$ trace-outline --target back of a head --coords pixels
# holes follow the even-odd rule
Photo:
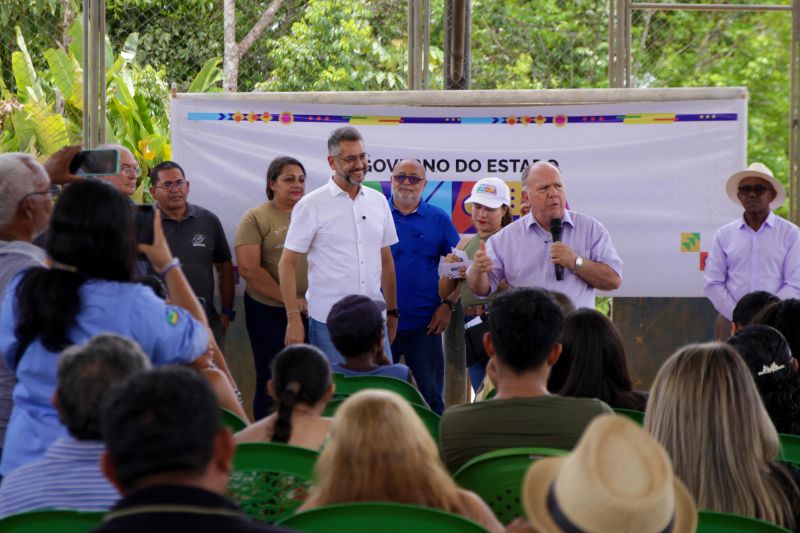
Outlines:
[[[781,300],[775,295],[766,291],[754,291],[743,296],[737,303],[733,311],[732,320],[740,328],[750,325],[754,320],[764,309]]]
[[[131,375],[148,369],[151,363],[136,342],[114,334],[103,334],[92,338],[86,345],[70,347],[59,356],[56,393],[61,419],[72,436],[79,440],[100,440],[102,436],[100,421],[102,403],[111,387]]]
[[[773,520],[780,518],[789,507],[777,482],[771,475],[770,463],[776,458],[779,448],[778,435],[764,408],[747,365],[731,346],[723,343],[706,343],[686,346],[671,356],[660,369],[652,386],[645,417],[645,428],[665,447],[673,462],[676,472],[696,499],[700,508],[725,512],[731,512]]]
[[[86,179],[70,185],[61,196],[54,209],[51,221],[50,232],[46,247],[49,256],[56,261],[74,268],[81,274],[89,277],[120,281],[130,281],[136,248],[132,212],[129,201],[120,193],[105,182],[93,179]]]
[[[214,438],[223,428],[216,396],[206,381],[199,373],[184,367],[163,367],[132,376],[112,390],[103,407],[102,428],[107,451],[114,466],[119,484],[126,490],[133,490],[150,476],[157,474],[170,474],[174,477],[190,479],[203,473],[211,461],[214,449]]]
[[[727,341],[741,356],[749,368],[759,390],[770,387],[782,382],[781,378],[795,372],[792,363],[792,353],[784,336],[773,327],[761,324],[754,324],[741,329]]]
[[[48,185],[49,179],[42,165],[31,154],[15,152],[13,153],[0,154],[0,227],[6,226],[12,221],[17,211],[18,206],[25,196]]]
[[[565,318],[562,328],[561,342],[563,349],[557,366],[564,360],[569,366],[564,384],[557,392],[565,396],[597,398],[614,407],[641,408],[641,405],[634,405],[624,346],[618,331],[610,319],[596,310],[583,308],[571,313]]]
[[[277,397],[278,415],[273,432],[272,442],[288,442],[291,436],[291,418],[294,407],[298,404],[304,404],[308,406],[314,406],[322,400],[331,383],[331,374],[328,360],[322,352],[314,346],[301,344],[287,347],[277,354],[272,366],[272,379]]]
[[[365,501],[390,501],[428,505],[445,509],[457,508],[456,488],[439,459],[437,446],[410,404],[393,392],[368,388],[347,398],[336,412],[330,438],[317,463],[318,489],[321,500],[325,503]]]
[[[517,288],[501,292],[492,300],[488,317],[488,328],[492,338],[498,362],[517,373],[521,373],[538,368],[545,364],[548,354],[558,342],[563,319],[563,313],[560,307],[547,291],[535,288]]]
[[[346,358],[353,358],[366,355],[371,355],[378,345],[382,344],[384,324],[382,313],[385,308],[385,304],[373,300],[363,295],[352,294],[342,298],[333,305],[327,317],[326,322],[332,343],[337,350]]]
[[[782,333],[789,345],[792,354],[800,354],[800,318],[800,299],[787,299],[768,306],[754,319],[754,323],[764,324],[773,327]]]

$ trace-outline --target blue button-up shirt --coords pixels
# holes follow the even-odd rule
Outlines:
[[[441,256],[447,255],[458,243],[459,236],[449,216],[442,210],[422,200],[415,211],[404,216],[394,205],[392,198],[389,202],[399,241],[391,247],[396,272],[398,307],[400,311],[398,330],[404,331],[428,326],[434,313],[441,302],[438,293],[438,264]]]

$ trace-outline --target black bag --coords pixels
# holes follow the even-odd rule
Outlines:
[[[485,320],[487,316],[483,314],[481,323],[472,327],[465,329],[465,340],[466,366],[469,367],[476,363],[486,360],[488,356],[484,348],[482,339],[484,335],[488,330],[488,322]]]

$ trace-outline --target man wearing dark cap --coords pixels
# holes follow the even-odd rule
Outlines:
[[[743,216],[722,227],[716,232],[713,244],[708,255],[704,271],[705,285],[704,292],[719,313],[715,330],[717,339],[725,339],[729,336],[732,314],[738,300],[748,293],[759,290],[770,292],[781,299],[800,297],[800,228],[773,213],[786,199],[786,189],[773,175],[770,169],[762,163],[753,163],[746,170],[735,173],[727,180],[726,191],[730,199],[744,208]]]
[[[386,305],[362,295],[348,295],[334,304],[327,318],[327,324],[334,346],[344,358],[344,362],[332,364],[332,371],[350,376],[373,375],[386,376],[404,380],[416,385],[410,369],[406,365],[398,364],[390,364],[383,351],[383,339],[384,321],[382,315]]]

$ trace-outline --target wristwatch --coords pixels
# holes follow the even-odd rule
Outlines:
[[[230,322],[234,322],[236,315],[236,311],[233,309],[223,309],[222,308],[221,313],[229,317]]]
[[[394,309],[388,309],[386,312],[387,315],[392,316],[396,318],[399,318],[400,314],[399,315],[399,310],[396,308],[392,308]]]
[[[448,305],[449,308],[452,313],[455,310],[456,306],[456,302],[448,299],[442,299],[440,305]]]
[[[575,261],[575,265],[574,266],[573,271],[577,271],[580,267],[582,267],[584,263],[584,259],[580,256],[577,256]]]

